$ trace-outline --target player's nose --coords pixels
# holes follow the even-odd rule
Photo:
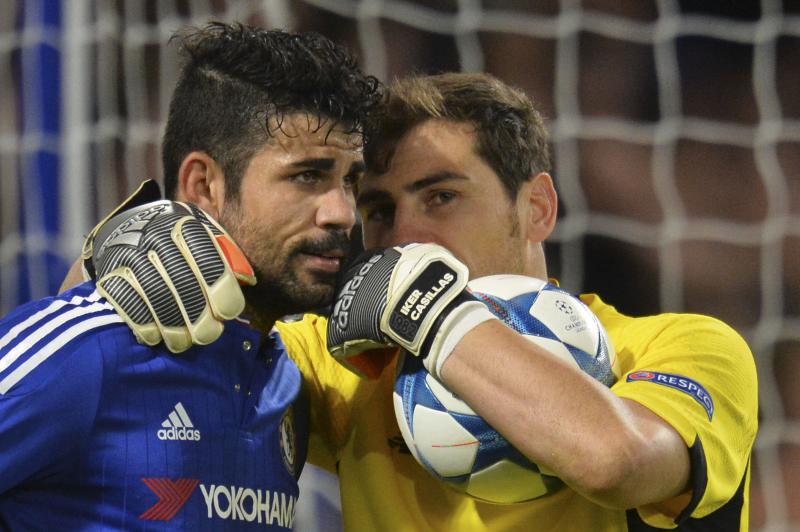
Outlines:
[[[348,191],[337,187],[330,190],[321,196],[316,215],[316,223],[318,227],[335,228],[349,230],[355,225],[356,217],[353,196]]]

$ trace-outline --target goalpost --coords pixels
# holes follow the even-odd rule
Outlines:
[[[306,0],[142,0],[12,0],[0,18],[0,310],[5,314],[22,302],[52,293],[79,249],[84,234],[144,177],[161,179],[159,141],[178,64],[177,52],[167,41],[176,29],[217,19],[322,33],[356,50],[366,70],[384,80],[411,72],[487,71],[529,92],[547,117],[562,214],[547,253],[553,272],[570,291],[597,291],[623,311],[639,314],[666,311],[701,312],[719,317],[739,330],[752,347],[758,364],[761,419],[751,486],[752,530],[775,531],[800,527],[800,300],[800,5],[788,0],[740,2],[685,0]],[[323,493],[318,498],[328,507],[336,502]]]

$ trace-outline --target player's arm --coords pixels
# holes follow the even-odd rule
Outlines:
[[[368,253],[348,269],[341,284],[329,323],[328,342],[330,352],[347,366],[360,368],[369,363],[371,350],[380,345],[395,344],[422,358],[426,368],[469,404],[531,460],[549,468],[580,493],[606,506],[629,508],[664,500],[688,489],[689,457],[686,445],[672,428],[650,411],[634,403],[616,397],[608,388],[528,341],[496,320],[481,302],[466,294],[467,269],[442,247],[427,243]]]
[[[531,460],[552,470],[576,491],[602,505],[617,508],[631,508],[666,500],[688,490],[690,467],[688,448],[678,433],[656,414],[635,402],[617,397],[610,389],[498,322],[488,322],[473,329],[458,343],[442,369],[441,380]]]
[[[512,332],[483,325],[468,333],[455,349],[442,370],[442,380],[524,452],[540,464],[549,465],[584,495],[603,505],[622,508],[635,507],[651,525],[668,526],[671,518],[703,517],[728,504],[745,485],[751,451],[757,428],[757,379],[753,357],[745,341],[724,323],[709,317],[693,315],[666,315],[626,321],[627,337],[631,343],[618,348],[637,352],[635,361],[630,359],[626,377],[609,390],[599,387],[581,372],[564,371],[545,353],[523,341]],[[551,463],[537,448],[542,439],[555,454]],[[549,399],[547,408],[532,413],[525,408]],[[519,420],[536,423],[537,434],[532,436],[528,426],[520,427]],[[570,465],[571,457],[558,447],[562,446],[579,459]],[[547,430],[547,426],[563,427],[563,434]]]
[[[101,357],[93,356],[101,347],[91,338],[74,340],[42,359],[41,353],[54,345],[53,337],[43,336],[43,332],[55,328],[54,324],[58,318],[78,306],[53,299],[30,303],[14,311],[0,322],[0,454],[0,494],[24,484],[46,478],[64,471],[76,461],[73,454],[89,435],[95,415],[102,385]],[[109,312],[100,309],[97,315]]]

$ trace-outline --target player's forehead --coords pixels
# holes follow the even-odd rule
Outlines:
[[[408,133],[398,144],[385,171],[377,172],[368,167],[365,177],[359,183],[357,198],[360,204],[367,203],[376,198],[397,200],[402,196],[422,196],[429,189],[454,187],[460,190],[469,190],[491,192],[500,185],[499,177],[475,150],[475,133],[472,125],[458,122],[430,121]]]
[[[302,156],[312,154],[324,154],[329,157],[340,157],[349,160],[363,160],[363,136],[358,132],[353,132],[351,127],[344,123],[337,122],[327,117],[304,112],[293,112],[270,117],[267,124],[270,136],[266,147]]]

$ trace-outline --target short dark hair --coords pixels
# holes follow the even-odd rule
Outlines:
[[[368,171],[380,174],[388,170],[398,142],[414,127],[430,119],[440,119],[472,123],[477,129],[477,153],[497,174],[510,197],[515,198],[521,184],[537,173],[550,171],[547,133],[541,116],[525,93],[504,83],[491,75],[483,73],[448,73],[439,75],[413,76],[396,80],[388,87],[385,102],[380,112],[373,115],[368,124],[368,139],[364,153]]]
[[[348,133],[360,133],[367,116],[381,99],[382,86],[376,78],[360,72],[354,57],[346,49],[315,33],[293,33],[211,21],[202,29],[192,28],[177,33],[173,38],[180,41],[180,50],[185,59],[171,102],[162,148],[165,190],[167,197],[174,197],[180,164],[191,151],[203,151],[215,160],[225,173],[227,198],[238,199],[241,178],[250,160],[269,139],[268,119],[275,117],[280,124],[284,113],[305,112],[314,117],[313,124],[320,128],[329,123],[343,125]]]

